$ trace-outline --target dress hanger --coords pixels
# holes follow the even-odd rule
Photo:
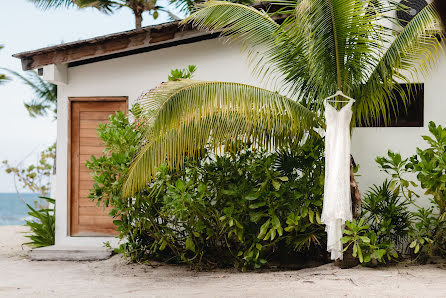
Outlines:
[[[335,94],[324,99],[324,101],[342,102],[348,102],[352,101],[355,102],[356,100],[346,95],[340,90],[338,90]],[[346,101],[348,100],[331,100],[329,99],[333,98],[339,96],[341,96],[350,100]]]

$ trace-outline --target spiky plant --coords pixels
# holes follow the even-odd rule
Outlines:
[[[399,88],[397,82],[411,82],[419,76],[427,74],[439,56],[441,46],[438,37],[442,35],[438,22],[438,17],[433,5],[429,4],[403,28],[397,28],[392,12],[406,7],[398,6],[391,1],[374,0],[284,0],[273,3],[276,9],[275,13],[260,11],[252,7],[221,1],[212,1],[205,3],[185,21],[202,30],[219,31],[230,40],[242,41],[242,47],[247,53],[254,73],[265,82],[278,82],[276,92],[236,83],[185,80],[165,83],[141,97],[141,105],[148,114],[148,127],[145,141],[131,167],[122,191],[126,196],[144,188],[152,178],[158,165],[167,160],[171,167],[181,167],[184,156],[199,158],[204,145],[210,142],[213,147],[230,146],[236,139],[277,149],[287,142],[296,142],[316,126],[323,126],[320,115],[323,109],[323,99],[339,90],[356,99],[353,109],[353,126],[359,123],[371,124],[382,121],[388,122],[390,115],[406,107],[410,94],[403,94],[403,106],[398,106],[391,95]],[[273,19],[283,17],[280,24]]]

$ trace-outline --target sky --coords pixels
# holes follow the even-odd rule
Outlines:
[[[55,9],[43,11],[34,6],[29,0],[16,0],[12,1],[0,0],[0,44],[4,46],[0,53],[0,67],[11,69],[22,73],[20,60],[12,57],[12,54],[73,41],[81,40],[89,38],[127,30],[134,29],[134,18],[130,9],[123,8],[112,15],[105,15],[93,8],[83,9]],[[56,123],[50,116],[43,118],[31,118],[22,103],[29,101],[33,98],[32,91],[16,78],[0,87],[0,162],[7,159],[13,165],[20,164],[25,165],[38,160],[39,152],[48,147],[56,141]],[[0,167],[0,192],[15,192],[14,180],[12,175],[5,174],[4,167]],[[169,21],[167,15],[162,12],[156,21],[147,12],[144,16],[143,26],[161,23]]]

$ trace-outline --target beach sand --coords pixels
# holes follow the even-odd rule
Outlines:
[[[154,267],[146,265],[130,264],[116,255],[106,261],[84,262],[53,262],[31,261],[27,258],[27,248],[22,248],[21,244],[27,240],[23,236],[24,227],[16,226],[0,226],[0,297],[110,297],[114,296],[129,297],[340,297],[446,297],[446,264],[412,265],[391,266],[386,268],[370,268],[358,267],[351,269],[340,269],[331,264],[296,271],[258,272],[241,273],[234,270],[216,270],[209,272],[194,272],[183,266],[162,265]]]

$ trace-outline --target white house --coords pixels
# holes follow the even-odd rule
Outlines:
[[[182,27],[176,22],[142,28],[17,54],[13,56],[20,58],[24,70],[38,69],[44,79],[58,85],[57,136],[56,246],[63,247],[90,246],[101,247],[105,241],[116,242],[114,229],[111,219],[87,199],[88,190],[93,183],[83,163],[92,154],[100,154],[102,147],[96,136],[95,128],[98,122],[107,118],[108,114],[118,110],[127,110],[143,91],[154,87],[167,79],[168,72],[174,68],[183,68],[190,64],[197,65],[196,79],[238,82],[262,86],[252,75],[245,56],[241,53],[239,45],[224,43],[216,33],[199,32],[189,27]],[[427,133],[428,121],[446,125],[446,96],[444,85],[446,74],[446,57],[443,57],[438,67],[424,83],[424,93],[420,92],[417,107],[411,119],[399,123],[407,127],[365,128],[355,128],[352,152],[360,166],[359,187],[363,193],[372,183],[382,183],[384,178],[379,172],[374,159],[379,155],[383,155],[390,149],[409,155],[413,154],[416,147],[424,145],[420,136]]]

